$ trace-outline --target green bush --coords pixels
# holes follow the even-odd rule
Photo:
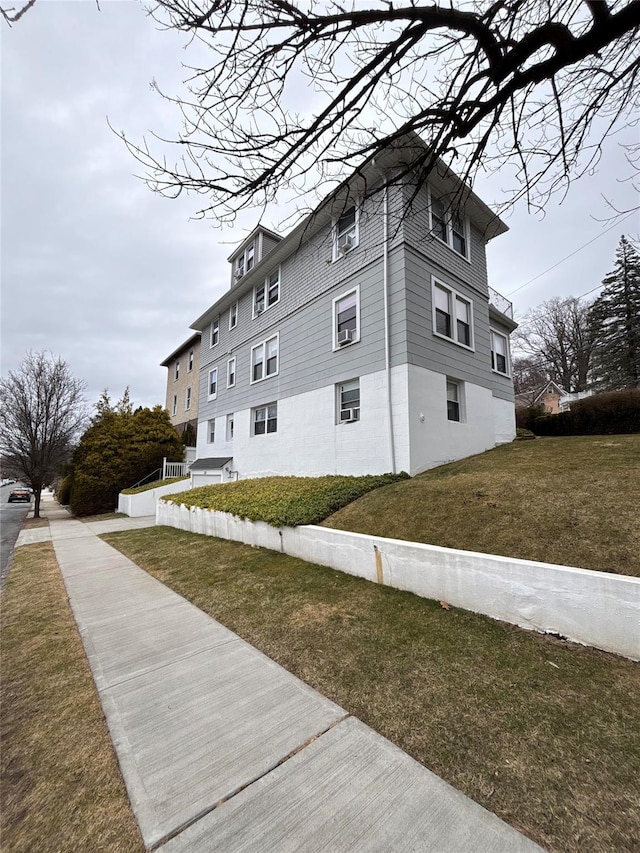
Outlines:
[[[545,415],[544,406],[539,405],[523,408],[516,409],[516,427],[528,430],[533,431],[533,423],[538,418]]]
[[[537,435],[551,436],[578,435],[625,434],[640,432],[640,389],[627,389],[625,390],[601,393],[575,402],[571,405],[570,411],[552,415],[547,415],[535,418],[531,427]]]
[[[61,505],[68,505],[70,502],[70,498],[72,486],[72,479],[71,475],[68,475],[63,478],[57,491],[56,498]]]
[[[408,478],[408,473],[371,475],[358,477],[330,475],[316,478],[294,477],[267,477],[202,487],[174,496],[166,496],[160,500],[229,513],[249,520],[266,522],[276,527],[318,523],[339,509],[370,491]]]
[[[100,479],[80,471],[75,474],[71,498],[70,507],[73,514],[79,517],[99,514],[108,511],[112,511],[117,506],[119,489],[112,484],[107,485]]]

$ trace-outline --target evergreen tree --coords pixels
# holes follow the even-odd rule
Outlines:
[[[119,492],[146,477],[161,466],[164,457],[172,461],[182,460],[183,446],[166,410],[159,405],[152,409],[139,407],[134,413],[127,389],[120,401],[113,406],[106,391],[101,396],[96,408],[98,413],[81,439],[72,461],[71,508],[76,515],[87,515],[113,510]]]
[[[591,313],[597,343],[595,354],[595,373],[597,385],[604,389],[611,390],[640,387],[640,253],[623,235],[616,251],[615,269],[603,279],[604,290],[593,304]]]

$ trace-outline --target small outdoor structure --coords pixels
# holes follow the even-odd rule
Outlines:
[[[209,457],[196,460],[189,468],[191,476],[191,485],[194,487],[216,484],[227,481],[235,476],[231,469],[232,457]]]

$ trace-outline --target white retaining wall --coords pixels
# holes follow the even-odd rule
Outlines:
[[[263,522],[251,522],[223,513],[157,501],[156,523],[198,533],[265,547],[435,600],[444,600],[454,606],[479,613],[529,629],[556,633],[574,641],[640,660],[640,579],[615,574],[439,547],[312,526],[275,528]]]
[[[131,517],[138,517],[154,515],[156,511],[156,506],[159,498],[163,496],[189,490],[191,487],[190,480],[185,479],[180,481],[144,491],[137,494],[126,494],[120,493],[118,497],[118,507],[117,511],[125,514]]]

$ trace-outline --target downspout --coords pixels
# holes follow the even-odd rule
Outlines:
[[[391,473],[396,473],[396,467],[392,412],[391,379],[390,350],[389,305],[389,262],[388,231],[388,185],[385,181],[383,196],[383,282],[384,316],[385,353],[387,420],[390,465]]]

